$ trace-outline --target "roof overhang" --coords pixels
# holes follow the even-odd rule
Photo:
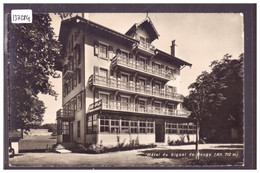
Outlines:
[[[152,22],[150,19],[151,18],[146,18],[146,19],[139,23],[134,24],[126,33],[126,35],[130,35],[136,31],[137,29],[137,28],[141,27],[146,29],[148,34],[149,34],[151,41],[151,42],[155,40],[156,39],[158,39],[159,35]]]
[[[156,55],[154,56],[163,57],[175,63],[179,64],[179,65],[184,67],[185,66],[190,66],[190,67],[193,65],[176,57],[174,57],[169,54],[162,51],[158,49],[156,49],[155,52]]]
[[[84,29],[86,29],[96,33],[106,34],[107,35],[112,36],[118,39],[123,40],[132,44],[134,43],[138,43],[139,41],[132,38],[128,36],[113,30],[106,27],[93,22],[84,18],[77,16],[63,21],[61,23],[61,27],[59,35],[59,39],[61,43],[65,43],[67,39],[67,37],[72,28],[73,27],[78,26]]]

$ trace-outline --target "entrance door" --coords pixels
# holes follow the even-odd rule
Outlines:
[[[163,124],[159,123],[156,123],[155,126],[155,132],[156,138],[156,142],[164,142],[165,140],[165,134]]]
[[[104,108],[108,108],[109,106],[108,102],[109,104],[108,99],[108,94],[104,94],[100,93],[99,98],[102,99],[102,105],[103,103],[102,107]]]
[[[69,127],[69,122],[65,121],[63,122],[62,123],[62,128],[63,142],[70,142],[70,138]]]

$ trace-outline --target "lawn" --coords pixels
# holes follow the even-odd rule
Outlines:
[[[20,140],[19,143],[19,151],[22,152],[28,152],[28,151],[32,152],[36,152],[45,151],[47,149],[52,147],[52,145],[56,144],[57,139],[55,138],[57,137],[49,136],[29,136],[25,138]]]
[[[14,158],[10,158],[9,162],[12,167],[19,167],[23,166],[36,167],[67,167],[108,168],[118,167],[123,168],[170,168],[177,167],[179,168],[184,166],[193,167],[201,166],[203,167],[212,166],[221,168],[223,165],[227,166],[234,166],[238,167],[242,166],[243,158],[243,151],[240,146],[235,148],[228,146],[229,149],[222,147],[222,145],[213,145],[209,146],[204,145],[200,145],[202,149],[200,151],[201,155],[200,158],[200,162],[194,162],[194,154],[195,154],[193,145],[188,146],[177,146],[171,147],[167,146],[164,148],[156,148],[142,149],[127,151],[114,152],[98,154],[73,153],[67,154],[60,154],[48,152],[36,153],[22,153]],[[179,149],[184,147],[187,149]],[[168,156],[166,155],[168,152]]]

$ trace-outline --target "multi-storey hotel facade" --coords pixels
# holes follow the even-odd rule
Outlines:
[[[64,55],[62,78],[63,93],[62,106],[63,108],[57,111],[58,138],[59,143],[67,142],[84,143],[101,143],[104,145],[114,145],[121,141],[127,143],[133,139],[138,139],[140,144],[146,144],[160,142],[165,143],[170,140],[183,140],[187,142],[195,141],[195,137],[196,127],[189,118],[190,112],[182,108],[183,96],[178,93],[181,68],[192,65],[174,56],[176,42],[172,40],[171,51],[171,55],[154,47],[151,43],[160,36],[159,35],[149,17],[137,24],[135,24],[124,34],[118,32],[95,23],[91,21],[77,16],[63,21],[62,20],[59,38],[63,46],[63,57]]]

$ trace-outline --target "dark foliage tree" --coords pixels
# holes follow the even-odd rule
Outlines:
[[[239,59],[231,59],[231,55],[226,54],[222,60],[212,62],[210,66],[212,70],[210,73],[206,72],[202,72],[202,74],[197,77],[196,81],[189,86],[190,94],[184,99],[184,104],[188,109],[192,111],[191,118],[195,118],[197,126],[196,144],[197,158],[199,154],[198,148],[199,136],[201,135],[204,137],[210,138],[216,140],[212,142],[224,142],[230,139],[230,133],[232,128],[238,130],[239,137],[238,138],[240,142],[242,138],[243,122],[243,53]]]
[[[51,25],[51,17],[47,14],[33,14],[33,22],[29,24],[18,24],[8,23],[8,53],[7,57],[8,61],[8,88],[9,96],[8,100],[9,126],[9,130],[20,129],[28,130],[37,122],[42,122],[42,118],[45,110],[44,103],[40,101],[37,95],[40,93],[56,96],[57,94],[53,89],[52,85],[49,81],[49,77],[59,78],[57,71],[61,69],[61,60],[60,51],[61,47],[59,43],[55,38],[55,34]]]

